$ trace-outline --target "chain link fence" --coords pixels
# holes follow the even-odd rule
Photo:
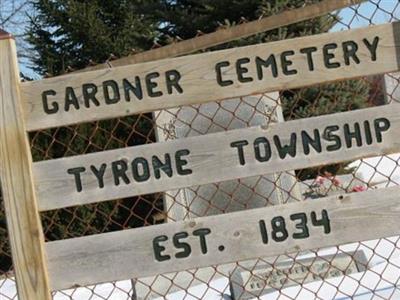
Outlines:
[[[254,297],[275,299],[400,299],[400,241],[398,236],[275,257],[263,257],[253,260],[145,278],[136,278],[55,292],[54,299],[152,299],[156,298],[177,299],[219,299],[233,297],[244,299]],[[288,90],[166,110],[117,119],[39,131],[30,134],[31,147],[34,161],[38,161],[101,151],[258,125],[266,125],[295,119],[380,105],[395,105],[400,99],[399,74],[386,74],[378,76],[315,86],[298,90]],[[117,200],[90,205],[68,208],[46,212],[41,214],[46,241],[51,241],[182,220],[192,218],[297,201],[314,201],[318,198],[345,192],[352,193],[400,184],[399,154],[395,154],[339,164],[254,177]],[[380,23],[397,21],[400,10],[399,2],[382,0],[370,2],[345,9],[340,14],[341,18],[334,30],[348,29]],[[17,299],[3,203],[0,199],[0,299]],[[388,11],[386,2],[393,2]]]

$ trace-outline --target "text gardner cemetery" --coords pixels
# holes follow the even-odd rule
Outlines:
[[[377,60],[377,50],[380,38],[376,35],[373,39],[365,38],[360,42],[350,40],[339,43],[328,43],[323,45],[301,48],[297,51],[291,50],[285,50],[279,53],[267,53],[263,56],[247,57],[240,58],[234,61],[224,60],[216,63],[213,71],[209,70],[209,74],[214,74],[217,84],[221,87],[227,87],[234,86],[237,82],[250,84],[254,81],[266,81],[283,76],[292,76],[301,72],[304,77],[307,72],[314,72],[317,66],[327,69],[336,69],[345,66],[351,66],[366,62],[372,62]],[[132,75],[119,81],[113,80],[103,81],[100,87],[93,83],[84,83],[78,88],[67,85],[62,95],[57,95],[57,91],[50,89],[42,92],[42,99],[43,111],[47,114],[55,114],[61,110],[65,112],[82,109],[89,109],[94,106],[112,105],[122,101],[130,102],[134,99],[140,101],[146,99],[150,102],[152,98],[159,98],[165,95],[185,94],[185,86],[180,80],[186,75],[175,69],[171,69],[161,73],[156,71],[141,75]],[[230,65],[234,66],[234,76],[227,76],[225,71]],[[295,61],[306,62],[306,68],[302,65],[297,67]],[[359,48],[363,48],[368,56],[358,54]],[[62,102],[53,100],[54,96],[63,100]],[[249,69],[252,69],[252,74],[256,74],[256,76],[249,75]],[[338,61],[344,61],[343,65]]]

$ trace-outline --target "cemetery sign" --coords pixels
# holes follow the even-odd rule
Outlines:
[[[388,24],[353,30],[323,34],[213,52],[102,70],[93,71],[36,81],[22,83],[21,90],[27,126],[28,130],[32,130],[134,114],[166,108],[225,99],[234,97],[306,86],[313,84],[395,71],[399,70],[398,56],[400,28],[398,23]]]
[[[374,239],[398,234],[400,230],[400,214],[399,187],[338,196],[318,200],[257,209],[153,226],[45,243],[39,212],[58,208],[162,191],[194,185],[302,168],[369,156],[399,152],[400,145],[398,141],[400,106],[374,108],[278,124],[269,128],[259,127],[228,131],[212,135],[33,163],[27,131],[128,115],[165,108],[212,101],[233,97],[291,88],[399,70],[399,22],[378,26],[251,46],[72,75],[30,82],[20,83],[15,44],[11,36],[0,31],[0,174],[16,275],[19,282],[19,299],[51,300],[50,291],[115,280],[161,274],[259,257],[272,256],[363,240]]]

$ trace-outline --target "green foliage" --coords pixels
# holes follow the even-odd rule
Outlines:
[[[217,1],[211,0],[171,0],[158,1],[163,3],[164,10],[155,13],[163,25],[160,29],[160,33],[159,40],[167,43],[177,37],[184,39],[192,38],[197,35],[199,31],[206,33],[214,32],[219,29],[236,25],[242,22],[253,21],[263,17],[274,15],[289,9],[299,8],[305,5],[305,0],[250,0],[246,1],[242,0],[221,0]],[[319,33],[329,30],[336,22],[336,18],[332,16],[324,16],[319,18],[313,19],[283,27],[246,38],[213,47],[212,50],[221,49],[273,41]],[[320,0],[307,1],[308,5],[322,1]]]
[[[206,33],[215,31],[221,27],[228,27],[239,23],[245,20],[255,20],[261,17],[273,15],[285,10],[304,6],[305,0],[218,0],[117,0],[113,1],[93,0],[84,1],[80,0],[31,0],[35,12],[31,17],[28,40],[37,54],[33,59],[34,65],[34,70],[41,74],[47,74],[56,75],[64,73],[68,67],[79,69],[85,67],[91,62],[103,62],[113,54],[118,57],[130,54],[132,50],[145,50],[150,48],[155,41],[162,44],[170,43],[178,38],[187,39],[196,36],[199,31]],[[329,30],[336,21],[331,15],[318,18],[294,24],[223,45],[216,46],[212,49],[217,49],[280,40],[287,38],[313,34]],[[310,0],[307,4],[316,3],[321,0]]]
[[[369,88],[367,83],[362,80],[349,80],[336,83],[332,83],[301,89],[282,92],[282,103],[284,110],[284,115],[286,119],[294,119],[305,118],[333,113],[336,112],[341,112],[363,108],[369,106],[368,100],[369,98]]]
[[[151,46],[156,34],[157,23],[147,17],[143,10],[147,8],[146,0],[126,1],[114,1],[92,0],[88,1],[68,0],[33,0],[32,2],[35,12],[31,18],[28,40],[38,55],[33,58],[34,70],[42,74],[48,73],[54,75],[63,74],[69,66],[75,69],[86,67],[90,61],[97,62],[104,62],[110,55],[123,56],[130,54],[133,48],[140,50],[147,49]]]

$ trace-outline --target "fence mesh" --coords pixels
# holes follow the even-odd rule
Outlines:
[[[233,290],[244,298],[248,296],[258,297],[260,289],[266,299],[365,299],[400,299],[400,240],[398,236],[274,257],[261,257],[253,260],[145,278],[136,278],[55,292],[54,299],[148,299],[158,298],[179,299],[215,299],[228,298]],[[194,105],[122,118],[40,131],[29,134],[34,161],[51,159],[168,140],[257,125],[263,125],[319,115],[380,105],[396,105],[399,100],[399,74],[385,74],[378,76],[314,86],[298,90],[290,90],[238,98],[200,105]],[[94,204],[51,211],[41,214],[46,241],[51,241],[162,223],[271,205],[277,205],[297,201],[314,201],[318,198],[345,192],[357,192],[400,184],[399,154],[395,154],[339,164],[282,173],[278,173],[194,187]],[[348,29],[379,23],[396,21],[400,12],[399,3],[384,0],[370,2],[344,9],[340,13],[341,18],[335,30]],[[3,203],[0,198],[0,299],[18,299],[17,295],[7,234]],[[234,274],[240,274],[240,281]],[[229,281],[235,287],[230,288]]]

